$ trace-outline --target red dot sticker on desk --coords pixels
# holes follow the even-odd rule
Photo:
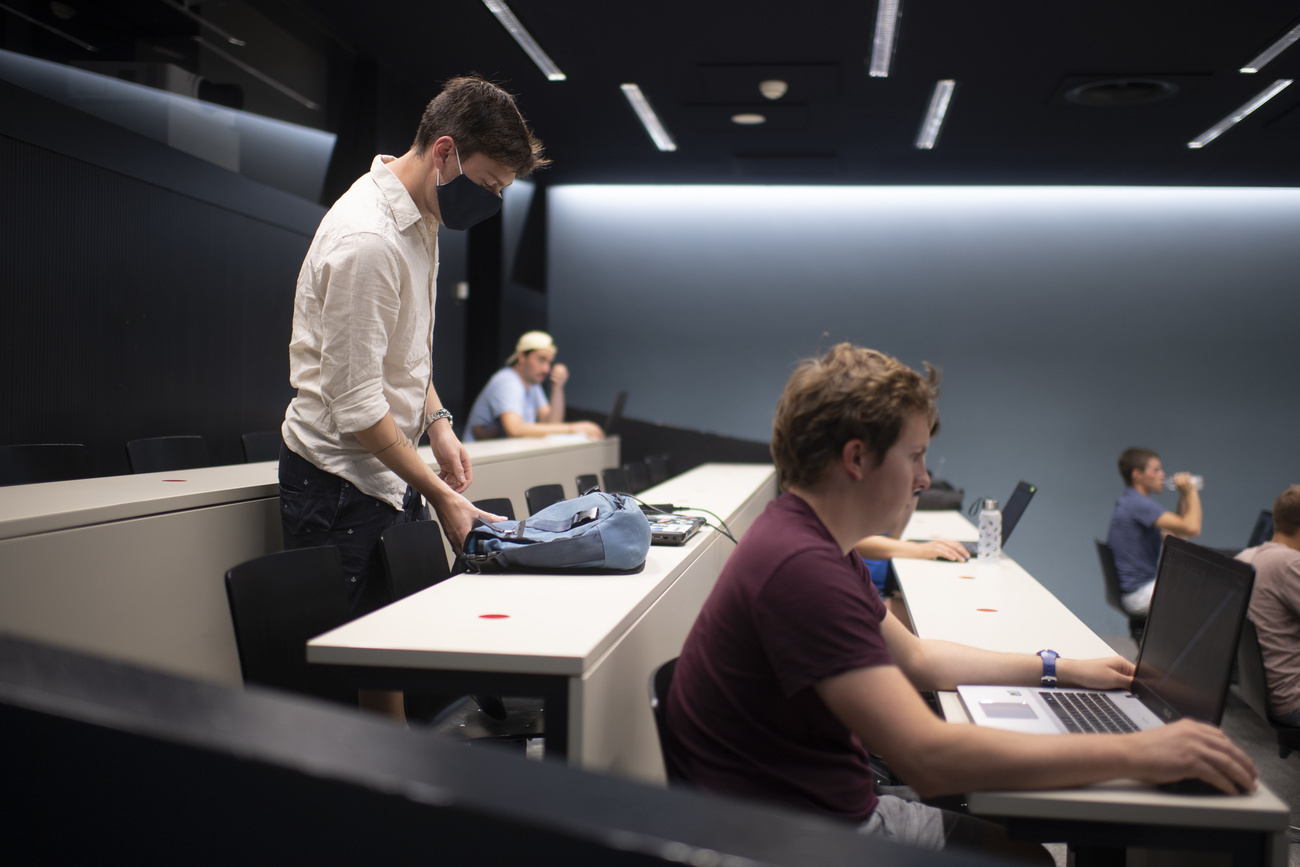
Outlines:
[[[163,479],[160,481],[167,482],[186,482],[186,479]]]
[[[958,579],[969,580],[975,580],[976,576],[972,575],[960,575]]]
[[[997,613],[999,609],[989,608],[977,608],[976,611],[981,612]]]
[[[483,614],[478,616],[481,619],[508,619],[511,615],[503,614]]]

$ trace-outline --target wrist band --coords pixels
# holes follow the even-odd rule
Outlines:
[[[1042,649],[1037,654],[1042,660],[1042,670],[1041,685],[1046,688],[1053,688],[1057,685],[1056,666],[1056,662],[1060,655],[1056,651],[1048,649]]]
[[[435,421],[445,418],[449,421],[449,426],[452,422],[452,413],[443,407],[431,413],[426,414],[425,419],[425,427],[426,431]]]

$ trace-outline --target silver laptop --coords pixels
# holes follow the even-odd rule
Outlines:
[[[1030,733],[1121,732],[1150,729],[1187,716],[1218,726],[1225,704],[1234,656],[1254,580],[1254,568],[1204,547],[1167,535],[1163,548],[1145,633],[1131,690],[1046,689],[1040,686],[958,686],[958,693],[974,724]]]

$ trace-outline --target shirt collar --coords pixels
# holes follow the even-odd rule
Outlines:
[[[392,161],[395,157],[383,155],[377,155],[372,162],[371,175],[374,181],[388,202],[393,212],[399,231],[403,231],[422,219],[422,215],[405,187],[388,166],[387,162]]]

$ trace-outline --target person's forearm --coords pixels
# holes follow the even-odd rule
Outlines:
[[[354,433],[359,443],[404,481],[410,485],[432,504],[456,495],[416,452],[416,445],[400,429],[389,412],[381,420],[371,427]]]
[[[907,558],[919,558],[925,556],[918,551],[922,547],[916,543],[891,538],[886,536],[875,535],[866,538],[855,544],[855,550],[859,556],[869,560],[888,560],[896,557]]]
[[[565,388],[563,384],[553,383],[550,398],[550,411],[546,420],[548,423],[563,423],[565,419],[566,400],[565,399]]]
[[[1178,513],[1188,526],[1188,536],[1193,537],[1199,535],[1202,527],[1202,509],[1198,491],[1194,488],[1180,492],[1178,507]]]
[[[923,639],[915,644],[916,651],[909,657],[896,660],[911,682],[920,690],[950,690],[961,684],[992,683],[1014,685],[1032,685],[1041,681],[1042,666],[1040,658],[1032,655],[994,652],[936,639]]]

